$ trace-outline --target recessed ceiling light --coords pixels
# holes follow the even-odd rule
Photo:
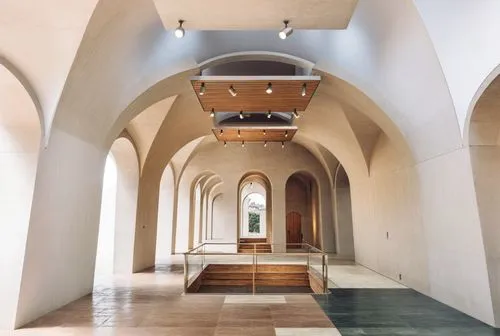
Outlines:
[[[266,130],[264,128],[263,132],[263,136],[266,136]]]
[[[290,20],[284,20],[283,22],[285,26],[279,33],[279,37],[284,40],[293,33],[293,29],[292,27],[288,27],[289,21]]]
[[[227,146],[227,142],[225,140],[224,142],[224,148],[228,147]]]
[[[174,33],[177,38],[183,38],[185,34],[185,31],[183,27],[184,20],[179,20],[179,26],[175,29]]]
[[[285,138],[288,138],[288,131],[285,131],[285,135],[284,133]]]
[[[205,93],[206,88],[205,87],[205,83],[203,82],[200,87],[199,94],[201,96],[203,96]]]
[[[268,94],[272,94],[273,90],[272,88],[272,84],[270,83],[268,83],[268,88],[267,86],[266,93]]]
[[[237,95],[237,92],[232,85],[231,85],[228,90],[230,94],[234,97],[238,96]]]
[[[223,129],[220,129],[220,135],[223,135]]]

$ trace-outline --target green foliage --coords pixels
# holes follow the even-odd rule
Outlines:
[[[249,212],[249,232],[254,233],[260,233],[260,214],[252,212]]]

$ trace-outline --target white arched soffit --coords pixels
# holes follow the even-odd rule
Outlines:
[[[27,78],[21,70],[12,63],[6,58],[0,54],[0,67],[3,66],[12,74],[23,87],[25,91],[29,96],[36,110],[38,117],[40,127],[41,137],[43,140],[45,132],[45,121],[42,107],[39,99],[37,94]]]
[[[0,329],[12,329],[14,325],[15,314],[19,292],[28,231],[31,211],[42,131],[39,105],[32,92],[27,91],[25,78],[10,64],[0,57],[0,181],[1,188],[0,199],[0,225],[2,234],[0,236],[0,269],[7,274],[0,282]]]
[[[498,248],[500,239],[500,226],[498,222],[500,214],[500,158],[500,74],[485,88],[481,89],[482,95],[478,98],[469,119],[469,144],[470,159],[474,181],[474,188],[486,258],[487,268],[495,322],[496,327],[500,326],[500,269],[500,249]]]
[[[162,264],[167,263],[171,254],[172,254],[174,209],[175,179],[175,173],[171,164],[168,164],[163,173],[160,184],[158,211],[157,237],[156,244],[156,264]]]
[[[132,138],[125,133],[112,144],[110,151],[115,159],[117,170],[117,193],[116,198],[115,229],[114,271],[114,273],[121,274],[128,274],[132,273],[133,264],[134,244],[136,225],[136,220],[138,189],[140,172],[138,155]]]
[[[466,117],[464,130],[463,133],[464,142],[465,146],[474,144],[476,130],[470,127],[473,122],[473,116],[475,112],[476,107],[479,101],[483,96],[485,92],[490,86],[500,75],[500,65],[498,65],[483,81],[480,86],[477,90],[472,99],[469,105]]]

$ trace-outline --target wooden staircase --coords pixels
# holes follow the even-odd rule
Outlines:
[[[272,286],[277,287],[284,286],[291,287],[295,286],[306,287],[310,286],[308,273],[306,265],[257,265],[255,272],[255,286]],[[253,286],[253,265],[231,264],[211,264],[203,271],[201,282],[201,286]]]
[[[267,243],[267,239],[265,238],[240,238],[238,246],[238,253],[254,253],[254,245],[255,243],[255,251],[258,253],[272,253],[272,249],[270,244]]]

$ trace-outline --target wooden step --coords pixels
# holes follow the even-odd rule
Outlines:
[[[203,281],[208,280],[244,280],[253,279],[253,274],[251,273],[204,273],[203,277]]]
[[[253,284],[253,280],[251,279],[208,279],[202,281],[202,285],[217,286],[252,286]]]
[[[267,243],[267,239],[265,238],[240,238],[239,243]]]
[[[251,248],[253,249],[255,245],[256,250],[257,249],[270,249],[272,245],[268,244],[261,243],[257,244],[245,243],[240,243],[239,246],[241,248]]]
[[[256,286],[289,286],[293,287],[298,286],[302,287],[305,286],[309,286],[309,280],[307,279],[283,279],[279,280],[261,279],[256,279]]]
[[[211,264],[203,271],[206,273],[252,273],[253,271],[253,265],[251,264]]]
[[[256,273],[255,278],[261,280],[308,280],[309,278],[307,273]]]
[[[257,273],[307,273],[307,266],[303,265],[274,265],[262,264],[258,264],[257,267]]]

